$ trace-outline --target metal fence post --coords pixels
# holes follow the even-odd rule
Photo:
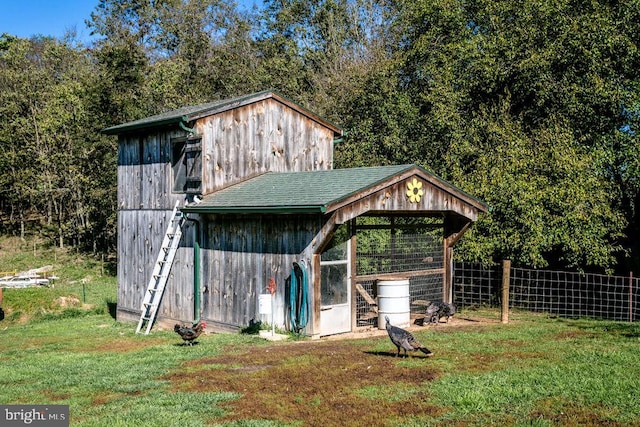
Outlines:
[[[630,272],[629,281],[629,322],[633,323],[633,272]]]
[[[501,318],[501,322],[506,324],[508,321],[509,299],[510,272],[511,268],[511,260],[503,260],[502,286],[502,295]]]

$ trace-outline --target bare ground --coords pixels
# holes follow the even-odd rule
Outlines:
[[[419,352],[410,355],[412,363],[402,363],[396,356],[396,348],[389,341],[384,330],[372,329],[363,333],[342,335],[316,341],[280,343],[265,347],[260,346],[242,353],[226,354],[192,362],[179,372],[168,377],[175,389],[186,391],[226,391],[236,393],[242,397],[227,404],[228,414],[222,421],[232,421],[256,419],[271,420],[278,423],[301,423],[305,426],[364,425],[376,426],[397,425],[399,419],[409,416],[438,415],[447,409],[429,404],[428,383],[438,377],[438,372],[430,363],[431,358]],[[456,319],[436,327],[442,332],[463,327],[479,326],[487,320]],[[379,336],[382,346],[388,342],[388,351],[372,351],[370,341],[365,345],[356,338]],[[419,330],[425,328],[413,327],[409,330]]]

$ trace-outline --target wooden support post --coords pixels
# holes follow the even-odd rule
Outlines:
[[[312,308],[313,314],[311,323],[313,328],[311,332],[312,339],[319,339],[321,331],[320,325],[321,291],[320,268],[320,261],[321,255],[313,253],[311,261],[312,266],[313,296],[313,303]]]
[[[510,280],[511,260],[503,260],[502,290],[502,298],[501,321],[503,323],[508,323],[509,305],[509,294]]]
[[[352,332],[356,330],[358,317],[357,308],[357,297],[356,292],[357,288],[357,284],[355,279],[357,275],[357,265],[356,261],[357,245],[357,223],[355,218],[350,221],[349,227],[350,241],[348,247],[350,252],[348,257],[350,264],[349,270],[351,275],[346,279],[348,280],[351,294],[351,330]]]

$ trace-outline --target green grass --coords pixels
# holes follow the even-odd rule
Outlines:
[[[448,408],[446,415],[434,419],[420,420],[415,425],[438,425],[442,423],[464,423],[470,425],[598,425],[603,424],[640,425],[640,408],[635,397],[640,383],[640,366],[637,362],[637,353],[640,343],[640,325],[623,323],[582,319],[578,320],[554,319],[520,313],[519,320],[512,324],[488,327],[482,331],[458,332],[437,335],[430,338],[440,352],[435,364],[442,369],[443,376],[428,386],[432,404]]]
[[[80,318],[66,318],[12,326],[0,331],[0,338],[5,345],[0,353],[0,402],[7,404],[27,403],[34,404],[69,404],[74,425],[158,425],[204,425],[207,418],[223,415],[217,403],[236,398],[234,394],[221,391],[212,391],[208,393],[191,393],[171,391],[168,382],[162,378],[184,362],[214,354],[222,348],[235,342],[242,343],[251,338],[240,335],[224,335],[212,346],[195,346],[187,349],[177,345],[174,332],[155,332],[152,336],[134,335],[132,325],[115,323],[109,316],[96,314]]]
[[[198,383],[203,377],[244,375],[247,388],[252,384],[262,385],[259,375],[297,377],[287,372],[308,372],[341,369],[346,373],[368,363],[388,374],[373,383],[324,384],[319,380],[313,392],[293,388],[286,403],[298,417],[291,425],[304,425],[311,420],[303,418],[327,402],[333,390],[349,389],[343,393],[346,407],[367,401],[375,402],[374,407],[398,407],[422,399],[431,410],[381,418],[380,424],[419,426],[459,425],[472,426],[640,425],[640,407],[636,398],[640,385],[640,366],[637,362],[640,339],[640,324],[582,319],[562,319],[513,311],[511,323],[504,325],[495,321],[500,314],[493,310],[461,312],[460,317],[494,320],[461,327],[423,328],[415,335],[437,354],[432,358],[395,359],[387,354],[395,351],[385,336],[334,342],[337,354],[348,354],[340,366],[324,352],[312,351],[289,356],[284,366],[266,363],[270,370],[251,368],[272,353],[285,354],[280,346],[299,346],[305,343],[269,343],[248,334],[214,334],[206,336],[199,345],[184,348],[173,332],[154,330],[151,335],[134,334],[135,325],[115,322],[109,308],[115,301],[115,278],[103,273],[100,263],[80,259],[75,255],[56,253],[56,271],[60,279],[53,288],[5,290],[3,307],[10,315],[0,322],[0,404],[69,404],[72,426],[276,426],[284,424],[276,419],[267,419],[257,411],[249,416],[234,417],[234,402],[266,392],[262,389],[239,392]],[[427,370],[433,374],[430,380],[411,382],[394,379],[394,371],[406,376]],[[87,304],[65,308],[55,302],[60,296],[74,296]],[[49,260],[40,253],[38,258],[25,261],[26,265]],[[3,246],[0,263],[11,257]],[[233,364],[240,355],[244,362]],[[176,373],[188,373],[179,380]]]
[[[639,425],[640,408],[635,397],[640,385],[640,368],[637,362],[637,353],[640,342],[640,327],[621,323],[586,320],[563,320],[520,314],[514,324],[492,325],[469,330],[427,331],[417,334],[439,352],[431,359],[389,360],[389,369],[424,369],[425,362],[439,373],[435,381],[413,386],[391,382],[363,388],[353,385],[354,394],[372,400],[386,395],[391,402],[409,401],[417,396],[428,396],[429,403],[443,409],[442,414],[434,417],[405,417],[397,423],[417,426],[450,424],[481,425]],[[176,390],[166,378],[177,371],[192,370],[195,378],[206,369],[220,369],[219,365],[186,367],[187,362],[209,359],[230,348],[240,352],[269,345],[255,337],[235,334],[208,335],[205,344],[188,347],[179,346],[172,331],[155,331],[150,336],[136,335],[132,324],[120,324],[107,315],[94,313],[83,317],[63,318],[9,325],[0,329],[0,403],[69,404],[73,425],[94,426],[151,426],[208,425],[228,413],[223,404],[241,397],[224,389],[199,392]],[[385,339],[372,338],[356,341],[358,347],[390,350]],[[297,369],[310,369],[317,355],[311,353],[293,359]],[[256,417],[235,425],[271,425],[256,413]],[[314,397],[297,395],[300,404],[313,405]]]
[[[108,273],[112,267],[100,259],[80,255],[70,250],[60,249],[31,241],[23,241],[17,238],[0,238],[0,271],[24,271],[50,265],[58,278],[48,287],[39,286],[21,289],[3,289],[4,300],[3,305],[5,321],[16,322],[41,319],[45,320],[57,317],[76,317],[95,312],[107,313],[116,305],[116,278]]]

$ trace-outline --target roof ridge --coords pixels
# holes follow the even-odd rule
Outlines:
[[[101,131],[103,134],[113,135],[131,131],[142,130],[172,124],[186,123],[210,115],[226,111],[225,107],[233,108],[242,106],[267,99],[272,98],[286,105],[295,110],[300,114],[306,116],[341,135],[343,132],[341,128],[328,120],[323,118],[297,103],[284,96],[272,89],[266,90],[245,95],[177,108],[160,113],[106,128]]]

